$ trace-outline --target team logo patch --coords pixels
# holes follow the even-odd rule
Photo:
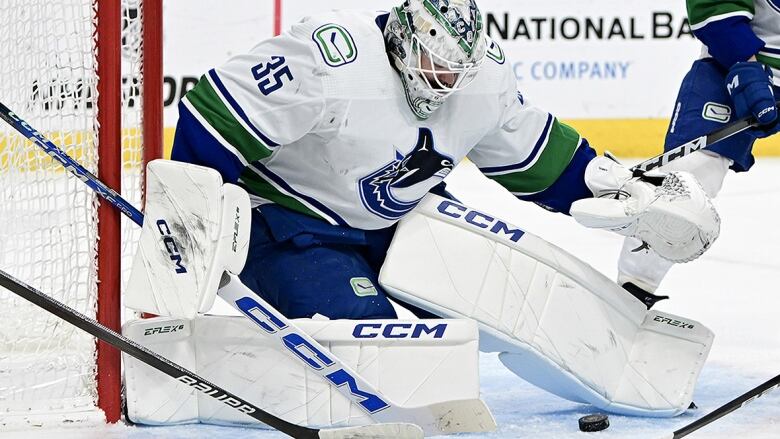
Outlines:
[[[350,33],[343,27],[334,23],[329,23],[320,27],[313,32],[312,38],[317,45],[326,64],[332,67],[339,67],[350,63],[356,60],[358,54],[356,45]]]
[[[503,51],[499,45],[493,40],[488,38],[487,40],[487,49],[486,56],[494,61],[500,65],[503,65],[506,60],[505,55]]]
[[[364,205],[369,211],[387,220],[397,220],[413,209],[427,192],[449,174],[454,166],[454,160],[436,151],[432,131],[427,128],[419,128],[417,144],[411,152],[405,155],[396,149],[396,156],[394,160],[371,174],[359,180],[358,185],[361,198]]]
[[[707,102],[703,108],[702,115],[704,119],[720,123],[726,123],[730,121],[732,112],[731,108],[729,106],[712,102]]]
[[[374,296],[378,295],[377,289],[369,279],[365,277],[355,277],[350,279],[350,283],[353,290],[358,297]]]

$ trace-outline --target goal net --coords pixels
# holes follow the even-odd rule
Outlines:
[[[1,0],[0,13],[0,101],[116,190],[119,183],[124,197],[140,208],[142,200],[143,167],[146,161],[160,154],[161,135],[160,0]],[[120,319],[119,299],[122,271],[126,276],[138,228],[127,222],[119,226],[118,217],[105,202],[102,206],[92,191],[5,123],[0,121],[0,268],[82,313],[118,330]],[[120,355],[95,342],[94,338],[7,291],[0,288],[0,428],[58,422],[89,422],[99,419],[119,419]]]

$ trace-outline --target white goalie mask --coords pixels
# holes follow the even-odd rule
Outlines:
[[[388,53],[401,77],[408,102],[414,114],[421,119],[426,119],[443,104],[445,99],[453,93],[464,88],[474,79],[482,64],[486,53],[486,46],[481,13],[473,0],[406,0],[403,5],[392,9],[385,31],[385,37]]]

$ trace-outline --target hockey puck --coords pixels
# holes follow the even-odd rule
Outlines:
[[[584,416],[579,419],[579,429],[584,432],[594,432],[604,430],[609,427],[609,423],[608,416],[603,414],[593,414]]]

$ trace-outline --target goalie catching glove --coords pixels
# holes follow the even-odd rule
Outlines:
[[[579,200],[572,205],[571,214],[579,223],[587,227],[611,230],[619,234],[640,239],[663,258],[676,263],[688,262],[702,255],[718,237],[720,228],[720,219],[710,199],[694,176],[687,172],[655,173],[635,178],[629,169],[607,157],[597,157],[589,163],[585,173],[585,181],[595,198]]]

